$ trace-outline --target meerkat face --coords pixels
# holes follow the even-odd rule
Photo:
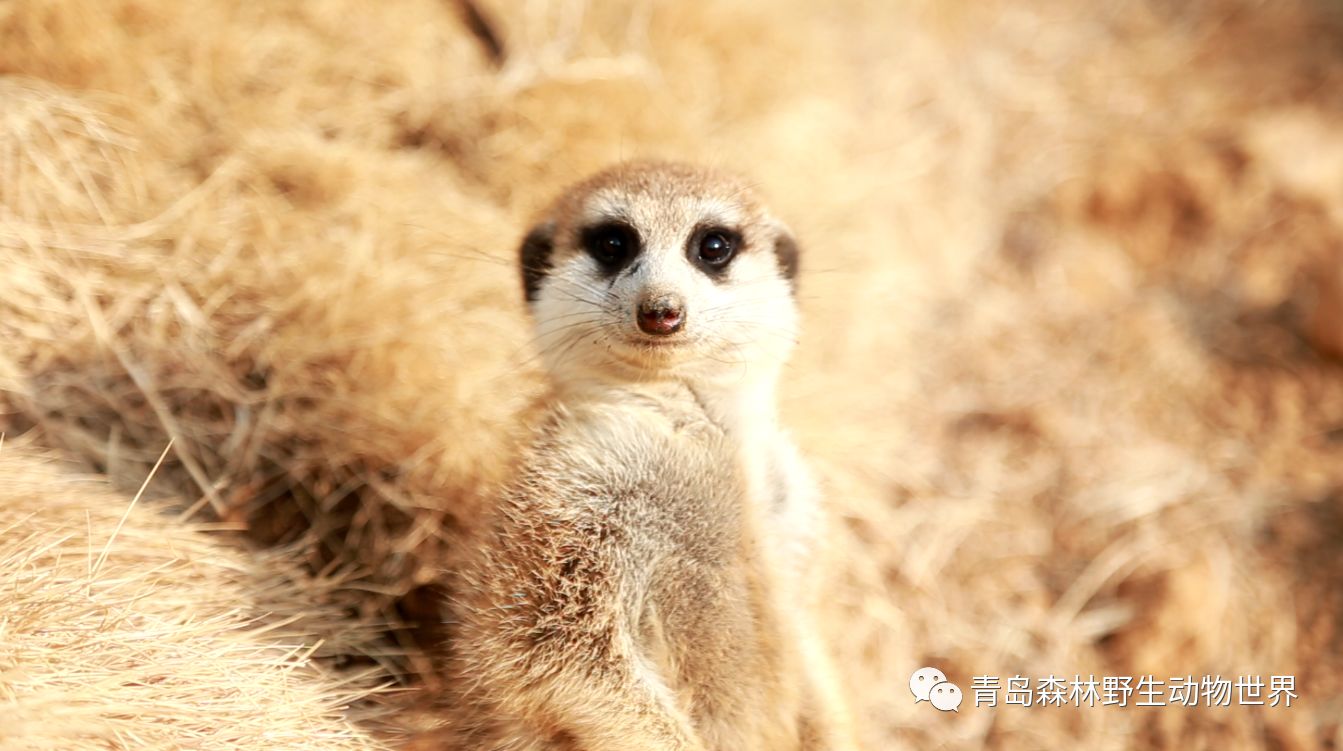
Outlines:
[[[537,325],[539,346],[553,375],[647,379],[727,375],[783,364],[798,333],[794,293],[798,251],[788,231],[764,212],[743,183],[729,177],[680,165],[646,164],[624,166],[603,172],[567,192],[523,242],[521,257],[525,293]]]

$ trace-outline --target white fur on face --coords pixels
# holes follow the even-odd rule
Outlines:
[[[754,371],[778,369],[791,351],[797,332],[797,313],[790,284],[781,274],[771,244],[774,238],[771,229],[743,227],[744,213],[733,202],[695,195],[644,201],[615,191],[595,194],[583,209],[580,227],[619,218],[638,230],[642,249],[636,258],[613,278],[605,277],[595,260],[580,250],[552,268],[531,308],[537,323],[539,345],[549,370],[559,382],[569,379],[631,380],[751,378]],[[743,229],[747,250],[740,249],[721,278],[712,278],[690,261],[686,247],[694,228],[704,224]],[[683,299],[685,323],[681,331],[666,337],[648,337],[637,328],[636,311],[643,298],[671,293]],[[556,238],[557,243],[577,242],[574,238]]]

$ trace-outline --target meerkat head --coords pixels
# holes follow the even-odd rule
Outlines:
[[[644,163],[621,165],[596,175],[564,192],[524,240],[520,255],[524,292],[537,326],[539,347],[554,378],[604,378],[620,380],[697,379],[776,370],[788,356],[797,334],[797,311],[794,296],[798,259],[797,246],[786,228],[767,213],[744,182],[727,175],[679,164]]]

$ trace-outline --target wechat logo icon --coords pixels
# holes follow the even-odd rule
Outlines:
[[[924,667],[915,671],[910,677],[909,686],[916,703],[927,701],[940,711],[950,711],[957,712],[964,698],[960,687],[948,681],[944,673],[932,667]]]

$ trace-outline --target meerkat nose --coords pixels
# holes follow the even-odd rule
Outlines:
[[[684,302],[682,298],[676,295],[662,295],[652,298],[646,298],[640,302],[636,317],[638,326],[644,333],[660,336],[673,334],[682,328],[685,321]]]

